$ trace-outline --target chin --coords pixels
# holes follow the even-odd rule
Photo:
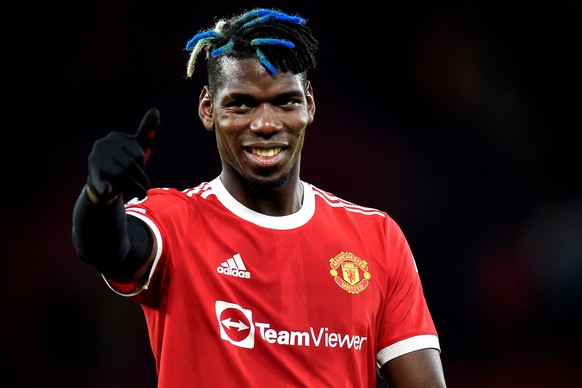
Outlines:
[[[261,191],[275,189],[280,187],[288,181],[290,175],[286,174],[275,178],[267,177],[246,177],[247,182],[252,191]]]

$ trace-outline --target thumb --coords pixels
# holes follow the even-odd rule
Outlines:
[[[142,149],[144,154],[144,165],[147,164],[151,154],[155,138],[160,125],[160,111],[156,108],[150,108],[145,114],[135,135],[136,140]]]

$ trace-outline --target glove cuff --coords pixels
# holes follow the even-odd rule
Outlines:
[[[87,195],[92,203],[98,205],[109,205],[116,201],[120,197],[121,193],[103,195],[99,194],[95,187],[91,183],[88,179],[86,186],[86,191]]]

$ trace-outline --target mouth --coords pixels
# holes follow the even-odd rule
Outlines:
[[[281,147],[276,147],[272,148],[250,148],[250,152],[254,155],[255,155],[261,158],[271,158],[280,153],[282,149]]]

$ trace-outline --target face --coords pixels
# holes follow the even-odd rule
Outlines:
[[[238,60],[224,57],[221,62],[223,76],[216,86],[215,96],[211,94],[209,88],[205,87],[200,95],[199,114],[206,128],[211,131],[215,131],[218,148],[222,163],[222,177],[232,181],[243,180],[251,185],[266,186],[276,186],[282,184],[292,178],[299,179],[299,163],[304,141],[306,127],[313,122],[315,107],[311,86],[304,87],[301,76],[289,73],[269,74],[257,60],[251,59]]]

